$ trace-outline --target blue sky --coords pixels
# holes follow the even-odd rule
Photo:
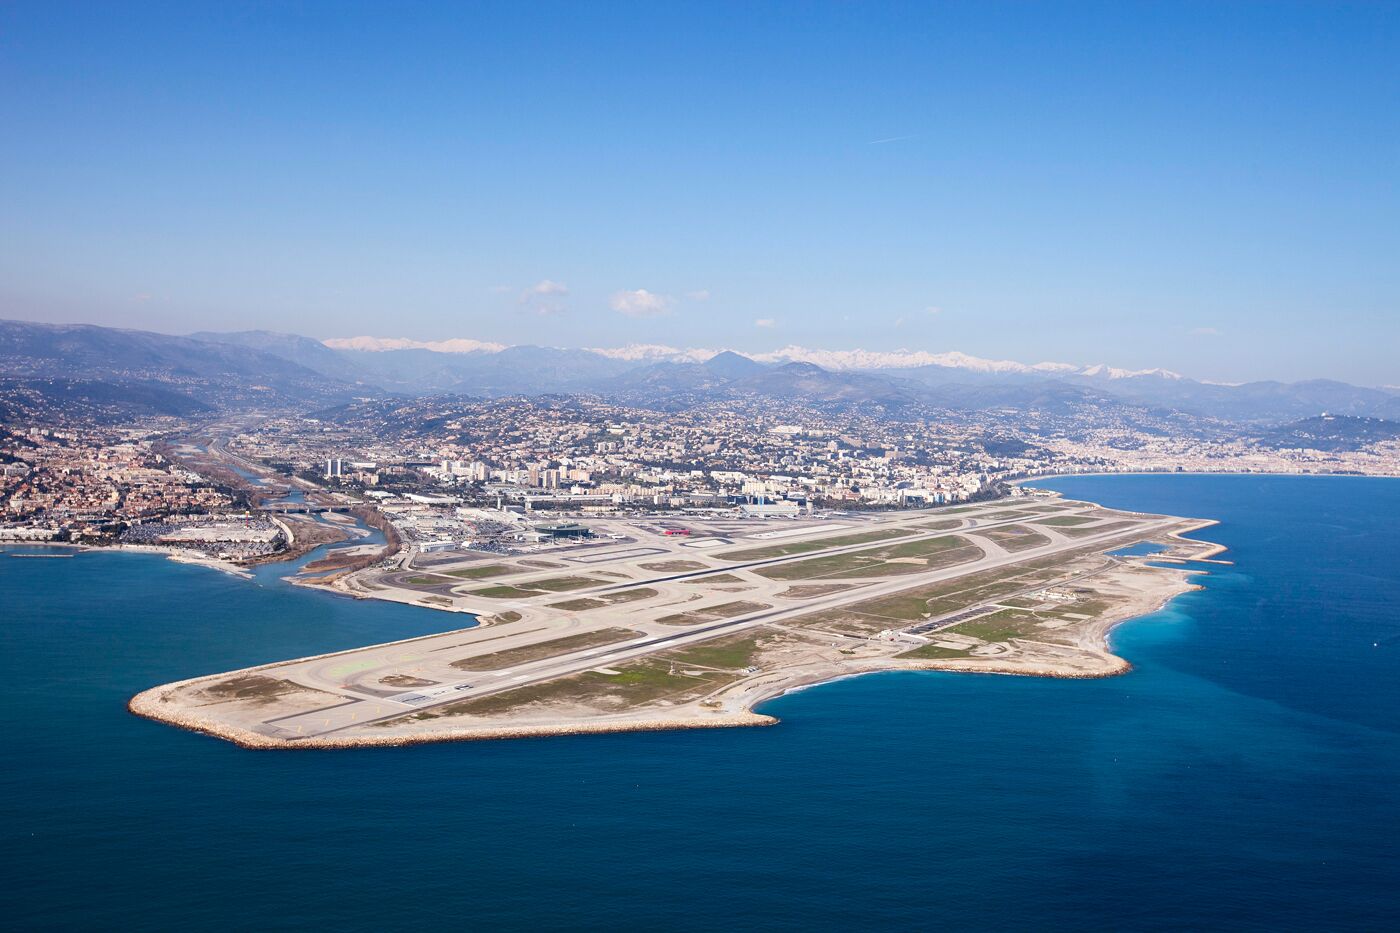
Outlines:
[[[1212,379],[1333,377],[1373,384],[1400,384],[1400,5],[1375,3],[556,4],[270,3],[68,4],[47,0],[0,7],[0,317],[98,323],[169,331],[266,328],[326,337],[362,334],[598,346],[640,342],[759,351],[790,344],[822,348],[953,350],[1000,358],[1161,366]]]

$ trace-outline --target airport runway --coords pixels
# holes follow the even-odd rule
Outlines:
[[[1053,526],[1036,525],[1037,531],[1049,531],[1050,544],[1013,553],[1001,549],[985,550],[982,558],[970,562],[863,585],[794,605],[779,607],[663,634],[644,634],[633,640],[521,664],[506,670],[477,672],[455,682],[434,684],[424,689],[406,689],[386,697],[358,696],[346,690],[344,678],[354,673],[400,670],[444,647],[454,647],[451,635],[431,636],[409,644],[363,648],[314,662],[283,675],[301,684],[345,696],[346,702],[268,722],[262,731],[278,736],[320,736],[464,699],[478,697],[636,659],[663,649],[684,646],[759,625],[783,621],[965,576],[1036,560],[1062,552],[1110,544],[1121,539],[1143,539],[1181,521],[1175,518],[1142,519],[1137,525],[1073,538],[1059,534]],[[570,592],[571,599],[589,592],[605,592],[728,571],[808,559],[1033,521],[1027,517],[986,522],[974,528],[961,528],[781,557],[725,567]],[[500,648],[540,641],[523,632],[503,634]],[[580,625],[564,616],[556,628],[559,632]],[[467,634],[458,632],[454,640],[463,641]]]

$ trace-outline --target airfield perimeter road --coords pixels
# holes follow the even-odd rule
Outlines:
[[[661,650],[691,644],[759,625],[791,619],[969,575],[1040,559],[1062,552],[1109,545],[1123,539],[1145,539],[1182,521],[1168,517],[1137,521],[1132,528],[1116,527],[1098,534],[1086,534],[1072,538],[1053,533],[1050,543],[1009,554],[999,548],[984,549],[983,557],[959,565],[903,575],[887,581],[871,583],[790,606],[774,608],[664,634],[649,634],[624,642],[523,663],[506,670],[484,671],[457,682],[441,683],[388,696],[369,697],[345,690],[345,677],[350,673],[393,668],[425,657],[425,653],[455,646],[449,643],[440,648],[423,644],[441,639],[470,639],[466,632],[448,633],[398,645],[369,646],[309,662],[287,662],[287,679],[346,698],[344,703],[267,721],[258,731],[284,738],[321,736],[465,699],[476,698],[634,659]],[[703,576],[709,573],[828,556],[946,535],[973,533],[1004,525],[1023,523],[1028,519],[1018,518],[878,542],[814,551],[723,568],[575,591],[570,596],[642,586],[680,577]],[[561,627],[549,627],[557,638]]]

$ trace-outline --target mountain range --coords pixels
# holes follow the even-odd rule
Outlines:
[[[591,394],[642,407],[669,410],[730,398],[771,398],[867,410],[873,413],[988,412],[1069,415],[1091,413],[1133,420],[1180,415],[1241,425],[1271,426],[1327,414],[1400,419],[1400,392],[1324,380],[1223,385],[1198,381],[1164,370],[1128,371],[1111,367],[985,360],[957,353],[782,350],[749,356],[729,351],[691,351],[662,347],[568,349],[453,341],[451,350],[371,338],[321,341],[299,335],[257,331],[176,336],[96,326],[0,321],[0,384],[30,394],[95,395],[118,410],[127,396],[131,414],[186,414],[203,406],[230,409],[328,405],[354,398],[383,396]]]

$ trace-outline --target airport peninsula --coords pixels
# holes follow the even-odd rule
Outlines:
[[[774,718],[753,711],[763,701],[804,686],[878,671],[937,670],[1073,678],[1108,677],[1130,669],[1106,644],[1113,625],[1154,611],[1193,585],[1179,561],[1211,561],[1222,548],[1182,536],[1212,521],[1115,511],[1042,493],[968,506],[757,523],[727,517],[601,521],[602,540],[525,556],[417,554],[391,567],[360,568],[298,581],[352,595],[479,614],[479,625],[433,635],[204,676],[147,689],[129,701],[132,713],[255,748],[334,748],[536,736],[774,724]]]

